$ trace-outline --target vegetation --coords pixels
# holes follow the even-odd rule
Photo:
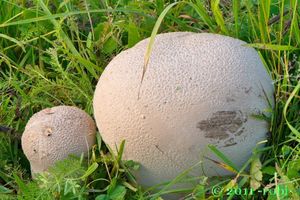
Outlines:
[[[221,199],[225,196],[229,199],[300,199],[300,95],[300,49],[300,6],[298,0],[185,0],[175,2],[171,0],[52,0],[32,0],[28,1],[14,0],[0,0],[0,174],[0,199],[86,199],[109,200],[136,199],[162,199],[161,194],[179,192],[181,189],[173,190],[168,186],[184,179],[189,169],[159,190],[141,188],[136,182],[128,169],[136,170],[138,166],[136,162],[121,160],[124,144],[120,146],[118,155],[111,154],[99,137],[88,160],[73,157],[59,163],[46,174],[42,174],[35,180],[31,180],[29,164],[22,152],[19,139],[30,116],[44,108],[59,105],[76,105],[92,115],[92,100],[94,88],[101,73],[109,61],[122,50],[132,47],[139,41],[156,33],[178,31],[209,32],[232,36],[245,41],[258,50],[265,65],[274,80],[276,106],[271,112],[272,118],[263,117],[271,123],[268,141],[263,149],[254,149],[253,155],[245,165],[250,167],[250,172],[240,169],[236,176],[213,180],[201,177],[197,180],[198,184],[190,189],[186,189],[186,199]],[[217,148],[210,146],[211,150],[219,156],[218,166],[231,170],[230,161]],[[237,188],[253,188],[253,193],[239,194]],[[277,194],[270,192],[286,187],[289,193]],[[267,191],[270,187],[269,193],[263,193],[258,190]]]

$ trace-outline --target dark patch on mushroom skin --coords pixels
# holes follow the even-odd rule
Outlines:
[[[242,126],[247,120],[247,118],[243,116],[242,112],[240,110],[238,111],[220,111],[213,113],[212,117],[208,119],[198,122],[197,127],[198,128],[205,133],[205,137],[212,139],[223,140],[230,137],[230,134],[234,134],[234,135],[238,136],[242,134],[243,130]]]
[[[243,127],[242,129],[234,133],[236,134],[233,135],[237,136],[240,136],[243,132],[245,128]]]
[[[216,139],[223,140],[229,137],[229,134],[228,134],[220,129],[215,129],[213,132],[211,131],[206,134],[205,133],[205,137],[213,139]]]
[[[49,137],[51,136],[53,131],[51,127],[47,127],[45,130],[45,135]]]
[[[250,88],[244,88],[245,93],[248,94],[252,89],[252,87],[248,87]]]
[[[222,147],[227,147],[232,146],[238,144],[233,140],[235,139],[231,138],[225,141],[225,145]]]
[[[235,99],[228,97],[226,99],[227,104],[229,102],[235,102]]]
[[[227,147],[232,146],[238,144],[235,142],[231,143],[229,143],[224,145],[223,147]]]

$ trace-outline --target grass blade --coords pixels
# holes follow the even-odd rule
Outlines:
[[[225,25],[225,22],[223,17],[222,12],[219,7],[220,0],[212,0],[211,2],[211,6],[212,12],[215,17],[216,21],[222,32],[226,34],[227,36],[229,33]]]
[[[79,52],[77,50],[71,41],[61,28],[61,25],[54,19],[50,19],[50,20],[55,27],[63,42],[64,41],[65,41],[67,46],[70,50],[75,56],[80,56]],[[42,0],[39,0],[39,4],[42,8],[47,14],[47,15],[51,16],[52,14],[48,8],[44,3]]]
[[[237,166],[232,162],[219,150],[213,145],[209,144],[208,147],[212,152],[222,160],[224,161],[226,165],[227,165],[231,168],[234,169],[235,172],[238,172],[239,171]]]
[[[94,76],[94,78],[98,79],[97,72],[96,74],[95,69],[98,69],[98,71],[101,71],[100,68],[88,60],[82,57],[75,47],[70,39],[67,35],[62,29],[60,24],[54,19],[51,19],[52,24],[55,26],[59,36],[61,37],[61,40],[65,42],[67,47],[83,66],[85,66],[88,71]],[[40,5],[45,12],[49,15],[53,15],[52,14],[42,0],[40,0]]]
[[[16,21],[14,22],[4,23],[0,24],[0,28],[17,25],[29,24],[31,23],[43,21],[57,19],[55,18],[69,17],[69,16],[92,13],[117,12],[131,13],[135,13],[140,15],[150,17],[144,13],[140,12],[136,10],[122,9],[93,9],[95,10],[83,11],[75,11],[63,13],[53,14],[37,17],[21,20]]]
[[[270,10],[270,0],[260,0],[259,3],[259,10],[258,15],[259,19],[258,21],[259,23],[260,35],[262,42],[266,43],[267,39],[270,41],[270,35],[268,31],[268,25]]]
[[[294,89],[288,99],[284,107],[283,113],[286,123],[292,132],[292,133],[296,135],[296,137],[300,138],[300,132],[295,128],[291,125],[287,118],[287,109],[292,100],[298,92],[300,89],[300,83],[298,83],[298,84]]]
[[[238,37],[239,33],[239,26],[238,21],[239,13],[240,5],[240,1],[238,0],[234,0],[232,1],[233,5],[233,10],[234,20],[235,32],[235,36]]]
[[[296,9],[298,5],[298,0],[293,0],[292,2],[291,0],[291,4],[293,7],[293,11],[291,25],[290,33],[289,38],[289,45],[291,42],[293,30],[295,32],[294,37],[295,35],[295,40],[296,40],[299,46],[300,42],[300,32],[298,18],[299,15],[297,13],[297,9]],[[294,4],[293,2],[294,1]]]
[[[196,3],[195,4],[193,3],[188,2],[188,3],[198,14],[208,26],[211,31],[215,30],[214,29],[213,23],[212,20],[211,20],[209,15],[208,15],[206,10],[200,0],[196,0]]]
[[[93,163],[93,164],[89,166],[89,167],[83,176],[79,177],[82,179],[84,179],[91,175],[98,167],[100,165],[96,162]]]
[[[154,45],[155,37],[157,34],[159,28],[162,22],[162,21],[170,9],[179,3],[178,1],[167,6],[163,11],[158,18],[152,31],[151,35],[147,48],[144,59],[144,63],[142,75],[141,80],[141,85],[142,83],[144,78],[145,72],[146,72],[150,57],[153,46]]]
[[[268,50],[283,51],[289,51],[298,50],[300,49],[289,45],[278,45],[270,44],[258,43],[254,43],[252,44],[247,44],[246,46],[254,47],[255,48]]]
[[[11,37],[7,35],[3,34],[0,33],[0,37],[4,38],[10,41],[15,43],[22,48],[23,52],[26,52],[24,45],[23,46],[22,42],[19,41],[14,38]]]

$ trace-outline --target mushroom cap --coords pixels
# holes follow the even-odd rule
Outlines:
[[[156,36],[146,72],[141,84],[145,53],[150,39],[143,40],[132,48],[122,52],[110,62],[101,76],[96,88],[93,101],[95,120],[104,141],[111,147],[118,146],[122,140],[126,141],[125,145],[124,158],[138,161],[141,165],[140,171],[136,175],[138,180],[142,185],[149,186],[175,178],[178,174],[202,160],[203,164],[203,170],[199,167],[191,174],[211,176],[231,174],[205,158],[202,155],[218,161],[215,155],[208,150],[207,145],[211,143],[228,156],[231,161],[240,167],[249,159],[253,149],[259,141],[265,140],[268,129],[268,122],[253,118],[251,114],[260,114],[270,107],[266,99],[266,94],[273,106],[274,101],[272,81],[265,69],[257,52],[243,41],[229,37],[215,34],[182,32],[174,32],[172,33],[160,34]]]
[[[87,154],[89,150],[95,142],[96,127],[92,118],[82,110],[78,108],[70,106],[56,106],[58,107],[47,108],[33,115],[28,122],[21,139],[22,141],[22,148],[26,156],[30,162],[32,174],[39,173],[45,171],[56,162],[64,159],[71,155],[81,155],[82,153]]]

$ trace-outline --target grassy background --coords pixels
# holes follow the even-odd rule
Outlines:
[[[227,35],[244,40],[257,49],[274,82],[276,104],[271,118],[266,118],[271,124],[270,131],[266,148],[254,151],[253,155],[246,165],[250,165],[250,172],[239,171],[235,177],[217,181],[212,181],[201,176],[194,187],[186,190],[186,199],[220,198],[226,196],[232,199],[234,195],[227,195],[225,191],[238,187],[259,189],[288,187],[289,195],[266,195],[256,192],[246,195],[235,195],[239,199],[299,199],[300,169],[300,98],[299,94],[300,84],[300,60],[299,56],[300,32],[299,28],[300,14],[300,6],[298,0],[186,0],[177,2],[166,0],[139,1],[133,0],[58,0],[46,1],[0,0],[0,165],[0,199],[95,199],[99,200],[120,199],[159,199],[162,193],[180,192],[167,187],[185,178],[185,173],[181,174],[172,182],[159,191],[152,192],[141,188],[134,180],[128,169],[137,169],[137,164],[132,161],[122,161],[122,145],[118,155],[111,155],[98,137],[98,144],[92,149],[92,157],[87,161],[81,158],[71,158],[58,164],[52,169],[50,174],[41,176],[35,181],[31,181],[29,164],[24,156],[20,147],[20,137],[29,118],[41,109],[57,105],[76,105],[92,115],[92,99],[95,86],[102,71],[112,58],[123,50],[132,47],[139,41],[157,33],[178,31],[209,32]],[[219,156],[224,168],[231,169],[230,163],[223,154],[213,147],[209,148]],[[216,186],[223,187],[224,194],[216,195],[212,194]],[[262,155],[259,160],[258,154]]]

